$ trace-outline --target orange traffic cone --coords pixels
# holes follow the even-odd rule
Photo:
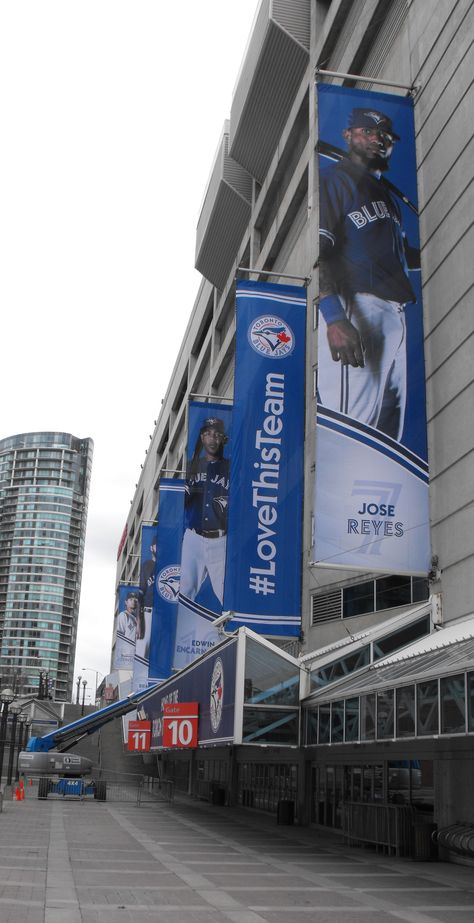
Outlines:
[[[15,800],[20,801],[21,799],[21,791],[19,787],[20,786],[17,786],[15,792]]]

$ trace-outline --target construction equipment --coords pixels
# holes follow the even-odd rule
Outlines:
[[[67,752],[83,738],[96,732],[109,722],[137,709],[143,701],[155,694],[160,683],[139,692],[132,692],[127,697],[54,730],[41,737],[33,737],[28,741],[26,749],[19,754],[18,764],[19,772],[29,776],[39,774],[38,798],[45,799],[50,793],[81,796],[91,795],[98,800],[106,801],[106,784],[104,780],[91,780],[86,783],[84,777],[92,775],[93,769],[92,761],[77,754]]]

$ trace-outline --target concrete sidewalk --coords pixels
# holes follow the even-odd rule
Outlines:
[[[165,804],[136,805],[88,800],[36,800],[33,788],[25,801],[6,801],[0,817],[0,923],[245,923],[343,923],[385,923],[404,920],[413,923],[470,923],[474,918],[474,869],[443,863],[414,862],[378,856],[370,851],[342,846],[333,835],[319,834],[312,829],[277,826],[274,817],[182,799],[172,806]]]

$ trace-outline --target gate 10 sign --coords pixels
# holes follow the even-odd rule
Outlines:
[[[128,724],[128,731],[127,750],[132,751],[145,752],[150,750],[151,738],[151,722],[146,720],[130,720]]]
[[[191,703],[173,703],[163,705],[163,729],[162,744],[164,748],[193,748],[197,747],[198,741],[198,715],[199,703],[193,702]]]

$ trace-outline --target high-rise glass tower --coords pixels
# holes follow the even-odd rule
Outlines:
[[[0,685],[11,686],[19,694],[48,694],[57,701],[71,701],[74,663],[93,442],[88,438],[82,439],[61,432],[35,432],[22,434],[0,440]]]

